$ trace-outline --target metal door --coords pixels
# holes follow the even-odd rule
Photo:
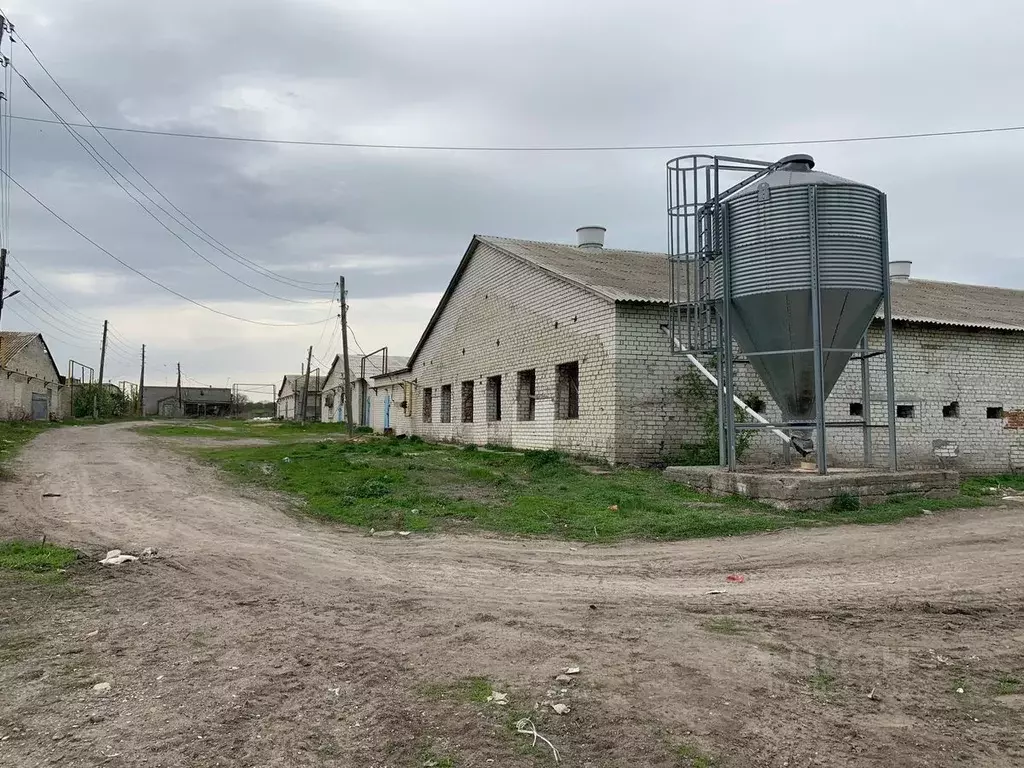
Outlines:
[[[47,394],[43,393],[33,393],[31,404],[32,418],[35,420],[49,420],[49,398]]]

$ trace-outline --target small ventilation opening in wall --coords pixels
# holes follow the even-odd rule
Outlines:
[[[959,405],[958,401],[954,401],[942,407],[942,415],[946,418],[955,418],[959,417]]]
[[[751,395],[747,397],[747,405],[757,413],[762,414],[766,414],[766,404],[763,398],[757,395]]]
[[[863,416],[863,404],[858,402],[850,402],[849,405],[849,415],[859,417]]]
[[[911,419],[914,418],[915,409],[915,405],[897,405],[896,412],[897,418]]]
[[[1000,405],[995,407],[988,407],[986,410],[986,417],[989,419],[1002,419],[1004,414],[1003,413],[1003,409]]]

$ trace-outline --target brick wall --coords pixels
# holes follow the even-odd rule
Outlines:
[[[62,403],[60,395],[60,387],[47,350],[40,338],[36,337],[7,364],[0,372],[0,418],[9,420],[29,418],[31,414],[32,394],[37,393],[46,394],[49,401],[49,412],[55,416],[62,416]]]
[[[1024,334],[947,326],[897,323],[894,328],[896,404],[913,407],[913,417],[896,419],[898,455],[901,467],[948,467],[978,472],[1003,472],[1024,470]],[[657,305],[618,304],[616,336],[619,386],[617,408],[621,416],[617,433],[620,460],[642,464],[669,460],[684,443],[700,439],[698,420],[678,395],[681,374],[691,367],[684,357],[670,355],[667,338],[657,327],[667,321],[667,307]],[[861,401],[860,361],[852,361],[827,399],[828,420],[851,420],[850,405]],[[836,428],[827,433],[829,460],[834,466],[859,466],[863,460],[862,429]],[[736,365],[736,392],[742,396],[757,394],[767,403],[766,418],[776,420],[782,416],[750,365]],[[877,424],[885,415],[885,381],[883,357],[870,360],[872,420]],[[782,442],[770,432],[758,434],[745,460],[751,463],[781,462]],[[885,428],[872,431],[872,462],[884,466],[888,456],[888,436]],[[881,349],[884,334],[880,321],[871,328],[869,343]],[[1001,408],[1001,418],[988,418],[988,408]]]
[[[614,305],[542,272],[531,268],[489,246],[480,245],[474,253],[445,310],[409,373],[373,379],[378,389],[397,378],[415,381],[409,413],[398,416],[392,405],[392,425],[396,432],[407,430],[433,440],[505,444],[523,448],[552,449],[613,459],[616,445],[614,423]],[[555,419],[556,365],[574,361],[579,363],[579,418]],[[536,370],[534,420],[519,420],[517,407],[518,371]],[[502,420],[488,420],[487,378],[501,375]],[[462,382],[473,382],[474,421],[463,423]],[[452,385],[451,423],[441,423],[441,385]],[[422,410],[422,390],[433,388],[433,419],[425,422]],[[374,428],[380,429],[380,395],[374,397]]]

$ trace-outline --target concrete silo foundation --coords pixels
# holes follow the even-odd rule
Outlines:
[[[667,479],[688,485],[700,491],[722,496],[742,496],[786,510],[821,510],[829,508],[837,497],[855,497],[864,505],[883,503],[907,495],[928,498],[952,498],[959,492],[960,473],[950,470],[929,470],[891,471],[859,468],[844,469],[832,468],[829,475],[820,475],[813,471],[750,468],[733,472],[718,466],[675,466],[664,469],[664,475]]]

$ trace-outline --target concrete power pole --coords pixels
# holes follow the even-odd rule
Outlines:
[[[339,285],[340,297],[340,320],[342,339],[342,349],[344,380],[344,399],[345,415],[348,434],[352,436],[354,428],[353,419],[352,398],[348,346],[347,321],[347,309],[345,277],[340,275]]]
[[[307,421],[307,409],[310,373],[313,346],[309,346],[308,355],[305,370],[304,384],[302,393],[301,412],[301,422],[304,423]]]
[[[94,418],[98,418],[99,414],[99,401],[105,393],[104,384],[105,352],[106,354],[108,327],[108,321],[105,319],[103,327],[100,364],[99,369],[99,389],[97,394],[94,394],[94,403],[93,414]]]
[[[140,374],[139,387],[138,392],[139,404],[138,408],[140,417],[144,416],[144,393],[145,371],[145,346],[143,343],[142,348],[142,352]]]

